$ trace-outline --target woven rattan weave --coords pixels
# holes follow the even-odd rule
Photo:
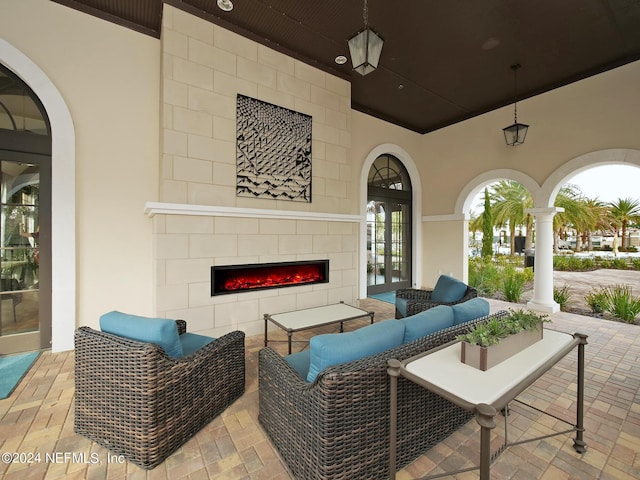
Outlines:
[[[449,342],[475,324],[488,321],[489,316],[443,330],[415,341],[360,360],[330,367],[320,373],[314,383],[308,383],[277,353],[268,346],[259,352],[259,421],[296,480],[370,480],[388,478],[389,448],[389,381],[387,373],[387,360],[393,358],[402,360]],[[471,418],[470,413],[405,379],[400,378],[398,394],[398,466],[405,466],[456,430]],[[492,316],[503,316],[508,312],[499,312]]]
[[[74,430],[145,469],[151,469],[163,462],[166,458],[243,394],[245,385],[245,333],[234,331],[219,338],[185,358],[169,358],[158,345],[131,340],[81,326],[75,333],[75,411]],[[178,320],[179,333],[185,332],[186,323]]]

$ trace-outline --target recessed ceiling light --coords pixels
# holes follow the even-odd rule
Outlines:
[[[335,63],[339,65],[342,65],[346,63],[347,61],[347,60],[346,56],[342,55],[340,55],[335,58]]]
[[[231,0],[217,0],[217,4],[219,8],[226,12],[233,10],[233,4]]]

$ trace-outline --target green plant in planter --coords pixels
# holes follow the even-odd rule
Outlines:
[[[483,347],[488,347],[499,343],[501,339],[525,330],[529,331],[542,329],[542,324],[550,321],[547,315],[540,315],[528,310],[519,309],[521,310],[511,310],[508,316],[501,318],[494,318],[482,324],[475,325],[465,334],[457,336],[457,340],[463,341]]]

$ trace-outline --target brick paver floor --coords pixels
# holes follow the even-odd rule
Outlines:
[[[14,452],[21,454],[16,463],[0,463],[0,477],[7,480],[108,478],[153,479],[266,479],[283,480],[291,478],[257,421],[257,353],[262,347],[262,335],[246,338],[246,360],[247,382],[245,394],[157,468],[149,472],[109,454],[107,450],[73,432],[73,352],[43,353],[11,396],[0,402],[0,453]],[[640,473],[640,327],[560,312],[552,315],[551,329],[589,334],[586,354],[585,437],[588,447],[585,455],[573,451],[571,435],[558,436],[513,447],[501,455],[492,467],[492,479],[638,479]],[[398,478],[402,480],[474,465],[478,454],[479,428],[474,419],[398,473]],[[576,385],[575,372],[576,354],[571,353],[522,395],[523,399],[540,409],[569,420],[573,418]],[[510,440],[546,434],[566,428],[558,420],[515,404],[508,418]],[[392,305],[368,299],[359,304],[364,308],[375,310],[377,320],[393,317]],[[514,305],[491,300],[492,311]],[[456,479],[476,479],[478,475],[476,471],[457,475]],[[496,446],[500,441],[503,428],[499,426],[494,430]],[[273,345],[283,354],[286,343]],[[354,322],[350,328],[362,326]]]

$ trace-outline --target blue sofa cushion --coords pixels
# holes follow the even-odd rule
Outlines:
[[[444,275],[440,275],[431,295],[431,300],[436,302],[445,303],[451,303],[460,300],[465,294],[467,289],[467,285],[459,280],[450,276]]]
[[[399,311],[402,317],[406,317],[407,315],[407,307],[408,299],[404,298],[400,298],[396,297],[395,302],[396,309]]]
[[[308,349],[300,352],[288,355],[284,357],[285,361],[294,368],[301,378],[306,380],[308,375],[310,364],[310,350]]]
[[[182,345],[180,341],[177,326],[175,320],[144,317],[122,313],[117,311],[113,311],[100,316],[100,327],[102,331],[126,338],[143,342],[153,343],[161,347],[167,355],[176,358],[183,357],[183,352]]]
[[[193,353],[215,340],[216,339],[211,337],[190,333],[184,333],[181,335],[179,335],[179,340],[181,344],[184,358],[185,357]]]
[[[310,363],[307,381],[313,382],[319,373],[327,367],[360,359],[386,350],[402,344],[405,328],[404,323],[394,320],[386,320],[381,322],[372,324],[354,331],[345,333],[316,335],[310,339]]]
[[[483,298],[477,297],[461,303],[453,305],[451,308],[453,312],[454,324],[456,325],[488,315],[490,310],[489,302]]]
[[[454,316],[451,306],[440,305],[405,318],[398,320],[405,324],[405,330],[403,343],[407,343],[428,335],[437,331],[453,326],[454,322]]]

